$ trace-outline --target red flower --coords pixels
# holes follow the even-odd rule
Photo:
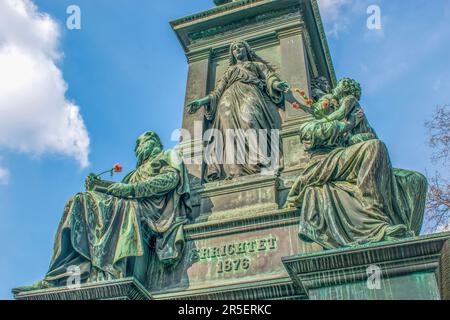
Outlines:
[[[329,100],[324,100],[326,101],[323,101],[322,105],[323,109],[327,109],[330,105],[330,104]]]
[[[314,103],[315,102],[311,99],[307,99],[306,102],[307,105],[312,106]]]
[[[298,102],[294,102],[292,105],[292,108],[296,110],[302,109],[301,108],[301,107],[299,103]]]
[[[122,172],[123,168],[121,164],[118,163],[114,165],[113,170],[115,173],[119,173]]]
[[[307,99],[306,92],[304,90],[296,89],[295,90],[300,96],[306,100]]]

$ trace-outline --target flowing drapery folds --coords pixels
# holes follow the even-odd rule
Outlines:
[[[329,249],[345,246],[349,246],[392,239],[419,234],[422,225],[427,187],[427,179],[417,172],[392,168],[387,148],[383,142],[377,139],[372,139],[352,145],[346,144],[345,124],[338,121],[329,122],[312,119],[301,126],[299,131],[300,137],[310,155],[310,161],[303,173],[298,177],[289,194],[286,207],[298,207],[301,212],[300,236],[303,240],[316,242]]]
[[[272,69],[262,62],[247,61],[247,62],[230,66],[214,90],[209,96],[210,102],[206,109],[206,118],[213,123],[206,138],[209,143],[211,152],[207,154],[208,164],[208,175],[212,180],[260,173],[262,167],[270,165],[272,153],[279,153],[278,146],[272,142],[271,130],[281,129],[281,121],[278,111],[278,106],[283,102],[284,94],[272,88],[275,81],[280,81],[278,76]],[[259,140],[257,144],[252,144],[248,137],[249,129],[258,134],[264,134],[265,140]],[[253,155],[253,159],[248,159],[249,154]],[[234,135],[234,139],[230,139],[230,135]],[[235,158],[230,157],[231,153]]]
[[[95,281],[106,279],[114,279],[128,276],[133,264],[132,259],[143,256],[151,240],[161,263],[172,264],[180,258],[184,247],[183,225],[187,222],[191,211],[189,183],[187,172],[177,152],[170,150],[150,157],[124,178],[122,182],[124,196],[115,196],[94,191],[79,193],[69,200],[65,208],[64,214],[57,232],[53,257],[45,281],[61,286],[68,275],[68,268],[75,265],[79,267],[84,280]]]

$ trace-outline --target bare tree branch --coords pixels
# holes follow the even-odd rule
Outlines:
[[[427,230],[431,232],[442,231],[450,231],[450,185],[448,180],[444,178],[438,171],[433,178],[429,179],[430,186],[429,186],[426,210],[427,222]],[[450,158],[450,105],[444,105],[437,108],[431,120],[426,122],[426,126],[430,133],[429,144],[434,151],[432,159],[437,162],[441,162],[446,167],[448,167]]]
[[[450,186],[449,181],[444,179],[437,172],[435,176],[429,180],[430,185],[428,193],[427,206],[426,205],[427,215],[427,229],[432,232],[448,230],[450,219]]]
[[[425,124],[429,131],[430,138],[429,139],[429,144],[434,150],[433,156],[433,160],[437,161],[441,161],[445,164],[449,162],[450,158],[450,105],[446,105],[437,107],[432,119]]]

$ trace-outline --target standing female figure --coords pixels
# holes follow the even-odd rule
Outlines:
[[[272,131],[281,128],[281,120],[277,109],[284,101],[284,92],[289,91],[289,85],[280,79],[271,66],[257,55],[245,41],[237,41],[230,46],[230,65],[216,87],[208,96],[190,103],[187,107],[190,113],[196,113],[200,107],[204,106],[206,118],[212,123],[211,128],[206,134],[205,138],[209,143],[206,159],[208,166],[208,180],[231,179],[235,177],[260,173],[263,168],[267,168],[272,164],[275,155],[279,161],[279,141],[273,141],[275,136]],[[259,139],[258,144],[254,139],[257,135]]]

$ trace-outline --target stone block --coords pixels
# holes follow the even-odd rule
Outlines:
[[[307,244],[299,240],[298,233],[299,213],[295,210],[279,210],[250,215],[244,215],[226,220],[211,221],[189,225],[185,229],[187,240],[185,253],[181,262],[173,268],[165,268],[154,259],[150,264],[149,277],[147,286],[154,299],[300,299],[305,297],[303,292],[295,288],[282,263],[282,257],[295,253],[304,253],[322,250],[320,246],[313,244]]]
[[[450,299],[450,266],[449,253],[450,233],[432,235],[350,248],[299,255],[283,258],[283,262],[295,285],[306,293],[309,299],[316,300],[429,300]]]
[[[104,282],[83,284],[78,288],[59,287],[18,294],[15,297],[16,300],[152,300],[151,296],[145,288],[136,280],[132,278],[125,278],[125,279],[106,281]]]
[[[205,184],[202,189],[198,191],[200,199],[200,209],[201,215],[197,221],[207,221],[227,219],[244,215],[253,215],[258,213],[267,212],[279,209],[278,197],[279,177],[272,175],[258,175],[254,176],[249,176],[235,179],[231,181],[221,181]]]

